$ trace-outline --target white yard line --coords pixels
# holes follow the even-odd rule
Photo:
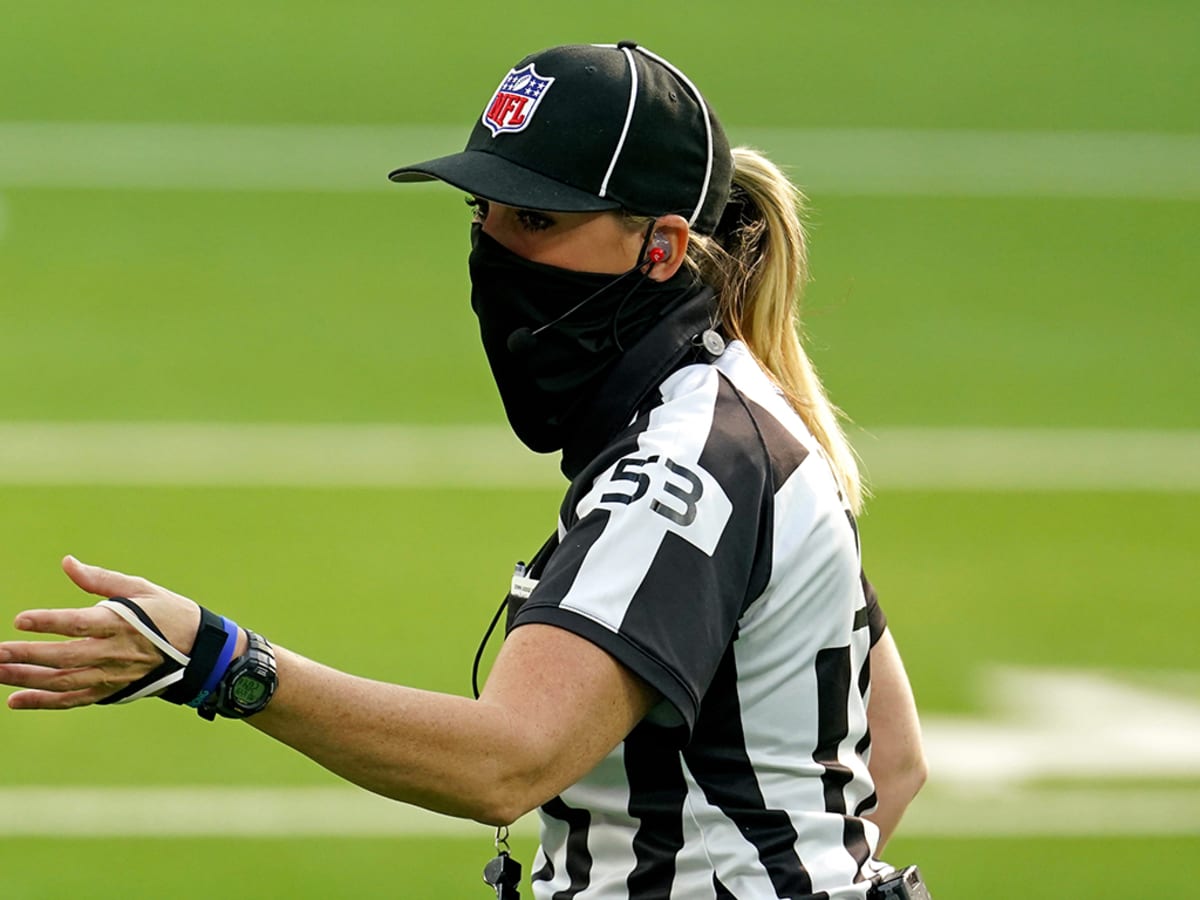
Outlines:
[[[209,786],[142,788],[138,787],[0,787],[0,837],[339,837],[472,836],[486,838],[492,831],[485,825],[435,814],[347,787],[234,788]],[[1008,787],[994,792],[927,789],[908,811],[902,827],[905,836],[1023,836],[1200,835],[1200,788],[1064,788],[1042,789]],[[519,835],[537,834],[536,817],[526,816],[512,829]]]
[[[564,485],[554,457],[536,455],[524,449],[506,428],[480,426],[353,425],[296,425],[0,423],[0,483],[128,485],[343,487],[537,487]]]
[[[538,456],[524,449],[504,426],[40,423],[0,422],[0,485],[34,485],[541,488],[563,487],[556,456]],[[1200,492],[1200,431],[1151,431],[978,428],[879,428],[854,436],[875,489]]]
[[[906,814],[898,832],[907,837],[1083,837],[1159,835],[1173,837],[1200,835],[1200,788],[1025,788],[993,791],[945,792],[932,787],[920,794]]]
[[[393,126],[217,125],[130,123],[0,122],[0,187],[160,190],[370,191],[387,189],[386,172],[398,165],[459,150],[467,133],[459,126],[415,125]],[[731,140],[761,148],[786,165],[806,191],[821,194],[961,196],[1063,196],[1200,200],[1200,135],[1151,133],[964,131],[932,130],[755,128],[730,127]]]
[[[882,428],[852,437],[855,448],[861,453],[870,482],[881,489],[987,490],[1014,491],[1041,490],[1200,492],[1200,431],[1163,431],[1102,429],[957,428]]]

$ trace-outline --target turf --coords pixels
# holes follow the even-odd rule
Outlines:
[[[627,0],[603,0],[562,10],[524,3],[500,12],[484,4],[462,3],[452,15],[443,7],[354,0],[333,6],[309,0],[262,0],[250,6],[227,3],[202,11],[139,0],[123,0],[100,7],[64,3],[28,4],[4,0],[6,28],[0,39],[0,82],[27,87],[0,96],[0,119],[191,121],[376,122],[467,122],[477,113],[501,72],[525,53],[558,43],[636,39],[682,66],[733,123],[920,127],[1194,131],[1196,123],[1194,92],[1200,11],[1186,0],[1157,0],[1135,4],[1114,0],[1089,3],[1086,18],[1073,2],[967,0],[950,6],[931,0],[903,4],[794,3],[760,0],[734,8],[716,0],[693,0],[685,15],[646,15],[645,5]]]
[[[23,301],[0,336],[0,381],[18,385],[37,372],[36,386],[0,394],[0,419],[502,422],[469,308],[465,265],[468,213],[454,190],[430,188],[403,195],[16,191],[8,193],[10,234],[0,245],[0,267],[9,296]],[[1200,264],[1186,236],[1200,232],[1200,203],[1108,200],[869,198],[815,198],[812,216],[813,274],[806,325],[815,357],[839,403],[864,425],[963,424],[1182,428],[1200,426],[1200,308],[1192,301]]]
[[[134,844],[100,839],[47,842],[19,839],[0,845],[5,897],[14,900],[55,900],[72,895],[104,900],[157,895],[168,880],[174,898],[202,900],[215,894],[253,897],[248,885],[266,885],[267,897],[353,897],[358,898],[435,897],[439,900],[466,900],[488,896],[479,875],[492,850],[486,841],[459,839],[198,840],[187,842],[148,839]],[[1060,900],[1065,897],[1173,896],[1179,892],[1178,874],[1162,864],[1162,860],[1187,858],[1195,853],[1195,842],[1179,838],[1115,838],[1107,839],[1021,839],[896,841],[892,848],[897,859],[920,858],[921,868],[936,898],[1021,897],[1025,900]],[[519,842],[513,850],[526,860],[532,860],[532,846]]]

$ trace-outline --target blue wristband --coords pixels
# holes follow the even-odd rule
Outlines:
[[[222,616],[221,620],[222,626],[226,634],[226,640],[219,655],[216,663],[206,679],[199,694],[191,701],[187,705],[194,708],[199,708],[215,689],[229,668],[237,642],[239,628],[236,623]]]

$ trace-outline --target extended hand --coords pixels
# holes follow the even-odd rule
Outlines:
[[[17,615],[14,625],[20,631],[73,638],[67,641],[17,641],[0,643],[0,684],[24,688],[7,698],[10,709],[69,709],[94,703],[148,674],[164,661],[162,655],[151,643],[115,613],[103,607],[92,606],[83,608],[26,610]],[[193,643],[200,621],[200,608],[192,601],[145,580],[82,563],[69,555],[63,561],[63,570],[80,589],[104,597],[120,596],[133,600],[149,614],[173,646],[187,652]]]

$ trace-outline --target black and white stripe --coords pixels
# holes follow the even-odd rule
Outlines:
[[[511,628],[535,621],[568,628],[606,650],[659,691],[665,699],[598,768],[542,809],[543,841],[534,879],[535,896],[544,900],[644,897],[680,898],[767,897],[843,900],[862,897],[878,830],[860,816],[875,804],[867,766],[868,653],[883,621],[861,569],[857,534],[834,477],[814,439],[742,345],[735,341],[715,363],[685,366],[663,381],[657,399],[574,480],[561,509],[557,544],[530,571],[538,586],[510,619]]]

